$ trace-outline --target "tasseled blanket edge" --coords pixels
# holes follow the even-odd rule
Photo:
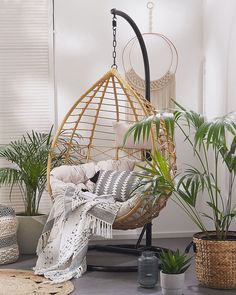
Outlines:
[[[88,213],[88,217],[87,220],[89,223],[89,227],[91,230],[91,234],[92,234],[103,237],[108,239],[112,239],[112,224],[100,219],[100,218],[97,217]]]

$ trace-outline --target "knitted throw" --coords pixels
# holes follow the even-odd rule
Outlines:
[[[98,236],[108,238],[112,238],[112,225],[115,219],[117,213],[120,207],[119,203],[116,203],[111,195],[97,196],[89,192],[81,192],[76,185],[70,184],[66,186],[64,193],[56,198],[41,237],[38,244],[37,251],[38,259],[35,268],[35,274],[43,275],[55,283],[63,282],[69,280],[74,277],[80,277],[86,270],[86,256],[89,239],[93,236]]]

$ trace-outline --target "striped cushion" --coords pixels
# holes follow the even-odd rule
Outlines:
[[[104,170],[100,170],[99,176],[97,182],[96,181],[95,192],[93,192],[97,195],[112,194],[115,200],[123,202],[127,200],[131,197],[131,193],[137,185],[139,180],[139,179],[135,174],[134,172],[130,171],[122,171]]]

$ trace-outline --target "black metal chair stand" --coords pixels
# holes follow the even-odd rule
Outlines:
[[[155,246],[152,245],[152,225],[153,224],[149,223],[144,226],[136,243],[137,244],[129,244],[107,245],[93,245],[89,246],[89,251],[97,251],[113,253],[125,254],[129,255],[140,256],[143,251],[148,250],[153,251],[158,258],[161,251],[166,250],[168,250],[167,249]],[[136,265],[132,266],[114,266],[88,265],[87,268],[88,271],[92,271],[115,272],[132,272],[137,271],[137,267]],[[145,231],[146,233],[146,241],[145,245],[142,245],[141,242],[143,238]]]
[[[152,225],[153,224],[149,223],[144,226],[136,244],[134,245],[100,245],[90,246],[88,250],[104,251],[109,252],[126,254],[138,256],[145,250],[150,250],[156,253],[158,258],[160,252],[163,248],[152,246]],[[135,33],[139,42],[141,49],[143,57],[145,77],[145,97],[150,103],[150,70],[148,56],[146,47],[141,33],[139,29],[136,24],[131,17],[122,11],[116,9],[112,9],[111,14],[113,15],[113,19],[112,23],[113,31],[116,30],[116,15],[118,15],[125,19],[131,26]],[[124,272],[123,271],[129,272],[137,270],[137,266],[106,266],[88,265],[87,270],[106,271]],[[146,244],[141,246],[141,242],[145,232],[146,232]],[[115,56],[114,59],[114,64],[116,67],[115,60]],[[113,42],[117,43],[114,39]]]

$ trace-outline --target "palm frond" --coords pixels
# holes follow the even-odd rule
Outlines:
[[[211,146],[215,149],[215,148],[219,148],[219,146],[226,148],[227,144],[227,132],[233,136],[234,138],[236,135],[236,126],[235,121],[233,118],[233,112],[222,117],[214,119],[215,120],[204,122],[197,130],[195,134],[195,146],[199,146],[200,147],[205,140],[206,144],[206,145],[208,149],[210,145]]]
[[[221,155],[223,160],[227,166],[230,172],[235,174],[236,176],[236,153],[235,155],[236,149],[236,137],[234,137],[229,147],[229,148],[226,146],[219,146],[219,151]]]
[[[0,168],[0,185],[8,186],[15,185],[21,182],[22,181],[20,173],[17,169],[11,168],[9,167],[5,167],[7,168]]]

